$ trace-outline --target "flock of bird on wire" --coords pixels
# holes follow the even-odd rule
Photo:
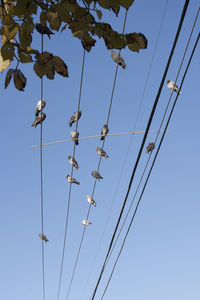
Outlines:
[[[45,99],[40,99],[37,104],[35,111],[35,119],[32,125],[33,127],[37,127],[38,124],[42,124],[42,123],[46,118],[46,114],[42,112],[46,105]],[[127,67],[124,60],[120,54],[115,52],[116,51],[111,51],[111,57],[113,61],[124,69]],[[41,24],[37,23],[35,27],[37,31],[41,34],[47,34],[50,39],[50,34],[55,34],[46,26],[42,26]],[[70,127],[80,119],[82,113],[81,109],[72,115],[69,122]],[[175,91],[178,94],[180,94],[180,91],[175,82],[171,80],[167,80],[167,86],[171,91]],[[76,145],[80,145],[78,140],[79,136],[79,132],[76,130],[72,130],[70,134],[72,139]],[[108,125],[106,123],[101,129],[101,136],[100,140],[104,140],[107,135],[109,131]],[[69,163],[78,170],[79,166],[76,160],[73,156],[68,156]],[[109,157],[105,151],[101,148],[97,146],[96,151],[98,155],[107,158]],[[97,170],[93,170],[91,174],[96,180],[104,179]],[[67,174],[66,177],[67,181],[71,184],[74,183],[80,185],[79,181]],[[155,143],[150,142],[146,148],[146,153],[151,153],[155,147]],[[92,205],[96,207],[96,203],[92,196],[87,195],[87,201]],[[92,224],[89,220],[82,220],[82,225],[85,226]],[[39,236],[43,241],[48,242],[47,238],[44,234],[40,233]]]

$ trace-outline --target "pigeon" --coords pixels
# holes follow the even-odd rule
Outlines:
[[[116,51],[111,51],[111,56],[114,62],[121,66],[123,69],[126,69],[127,66],[126,65],[123,58],[119,55],[121,54],[114,52]]]
[[[77,111],[79,112],[74,112],[74,113],[71,117],[70,121],[69,122],[69,126],[71,127],[73,123],[78,121],[80,119],[82,112],[82,110]]]
[[[94,199],[89,195],[87,195],[87,200],[88,202],[96,207],[96,203]]]
[[[47,34],[50,40],[50,35],[54,34],[56,33],[54,33],[46,26],[42,26],[42,24],[38,23],[36,23],[35,27],[37,31],[41,34]]]
[[[33,123],[32,122],[32,127],[35,127],[35,129],[37,125],[42,123],[46,118],[46,114],[42,113],[37,116],[36,117]]]
[[[176,85],[174,81],[170,80],[167,80],[167,86],[171,91],[175,91],[179,96],[181,94],[179,89],[177,85]]]
[[[104,156],[106,159],[109,158],[109,157],[105,151],[101,148],[97,147],[96,150],[97,154],[101,156]]]
[[[85,226],[91,225],[92,223],[90,221],[86,220],[82,220],[82,224]]]
[[[148,146],[147,147],[145,152],[149,154],[149,152],[152,152],[155,147],[155,144],[153,142],[149,142]]]
[[[45,235],[41,233],[40,232],[39,236],[44,242],[45,240],[45,244],[46,243],[49,241]]]
[[[76,159],[71,156],[68,156],[68,159],[69,161],[72,165],[73,166],[78,170],[79,168],[79,166],[76,160],[74,160]]]
[[[75,130],[73,130],[73,132],[72,130],[70,134],[73,141],[74,141],[76,145],[79,145],[78,139],[79,133]]]
[[[99,180],[104,178],[100,175],[100,173],[99,172],[94,170],[95,171],[91,171],[93,172],[91,173],[94,178]]]
[[[46,105],[46,103],[43,97],[41,101],[40,99],[37,103],[35,111],[35,116],[38,116],[41,111],[43,110]]]
[[[109,131],[108,125],[106,123],[101,129],[101,136],[100,140],[104,140]]]
[[[67,174],[66,177],[69,183],[74,183],[78,185],[80,185],[80,182],[78,181],[74,178]]]

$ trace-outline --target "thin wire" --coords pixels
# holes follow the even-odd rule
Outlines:
[[[43,134],[43,128],[42,123],[41,121],[40,132],[40,170],[41,188],[41,226],[42,236],[44,233],[44,207],[43,190],[43,150],[42,146]],[[42,268],[43,286],[43,300],[45,300],[45,265],[44,244],[44,240],[41,240],[42,248]],[[43,99],[43,76],[41,79],[41,99]],[[41,53],[43,53],[43,33],[41,36]]]
[[[140,180],[133,198],[131,203],[124,220],[120,230],[114,244],[107,261],[109,260],[116,245],[118,239],[125,224],[127,218],[129,214],[133,204],[139,188],[146,170],[151,156],[151,153],[148,159],[143,172]],[[175,82],[175,85],[177,81],[184,61],[191,39],[199,14],[200,8],[199,8],[196,15],[188,40],[179,68],[177,74]],[[173,91],[172,91],[169,98],[167,105],[165,110],[160,124],[159,129],[155,139],[154,144],[156,144],[160,131],[161,133],[161,128],[163,124],[164,120],[166,116],[167,111],[170,104],[173,93]]]
[[[121,209],[119,217],[116,224],[108,250],[101,270],[100,274],[91,299],[93,300],[94,299],[105,268],[106,262],[108,258],[118,227],[124,210],[133,181],[141,155],[143,151],[144,146],[150,126],[157,106],[159,99],[163,86],[171,61],[176,45],[181,29],[183,22],[187,9],[190,0],[186,0],[185,3],[182,13],[181,17],[177,31],[174,41],[167,63],[162,79],[160,85],[151,113],[148,121],[146,129],[136,161],[133,170],[130,180],[125,198]]]
[[[68,299],[72,284],[77,266],[79,257],[83,242],[86,230],[86,226],[84,226],[84,227],[81,238],[80,243],[77,254],[74,267],[71,278],[69,286],[67,293],[66,300]],[[115,73],[113,85],[110,102],[109,107],[106,124],[108,125],[111,112],[112,105],[115,87],[116,83],[118,69],[118,65],[117,63]],[[126,10],[124,21],[122,34],[124,34],[127,17],[127,13],[128,11]],[[95,179],[93,188],[92,192],[92,196],[93,198],[94,194],[96,186],[97,179]],[[90,213],[91,208],[91,204],[89,204],[86,220],[88,220]],[[97,169],[97,172],[99,172],[101,161],[102,157],[100,156]],[[102,143],[102,149],[104,149],[105,139],[104,139]],[[120,49],[119,52],[119,56],[121,52],[121,50]]]
[[[144,131],[139,131],[135,132],[131,132],[119,133],[107,134],[107,136],[117,136],[121,135],[140,134],[146,132]],[[63,140],[59,141],[46,143],[41,146],[46,146],[60,143],[61,143],[73,141],[72,139],[66,139],[68,140]],[[101,137],[101,135],[97,135],[95,136],[80,137],[77,139],[81,140],[97,138]],[[36,148],[40,147],[40,145],[36,145],[32,146],[32,148]],[[152,130],[147,133],[154,133],[158,131]]]
[[[57,300],[59,300],[60,295],[60,291],[62,278],[63,269],[65,253],[66,244],[66,240],[68,227],[69,213],[70,209],[71,195],[72,183],[70,183],[70,187],[68,196],[68,200],[66,216],[65,228],[63,246],[62,255],[60,272],[58,288],[57,296]],[[81,110],[80,109],[80,106],[82,91],[83,76],[84,72],[85,58],[85,50],[84,48],[83,53],[82,66],[80,84],[79,94],[78,103],[78,107],[77,111]],[[74,142],[73,155],[73,159],[75,156],[76,144]],[[73,166],[72,164],[71,173],[71,178],[73,175]],[[78,129],[78,121],[77,119],[76,126],[76,132]]]
[[[118,255],[113,268],[107,284],[102,296],[101,299],[102,300],[104,296],[109,284],[115,269],[116,265],[118,261],[122,251],[127,237],[131,227],[136,214],[141,200],[146,187],[148,181],[155,162],[161,146],[166,132],[164,131],[162,136],[157,150],[153,161],[147,177],[145,183],[138,201],[133,215],[131,220],[127,231],[121,247]],[[194,53],[200,37],[200,31],[199,33],[195,43],[194,47],[187,66],[185,71],[181,82],[180,88],[181,90],[184,81]],[[177,94],[169,116],[165,127],[165,131],[167,129],[173,112],[178,98],[179,96],[179,94]]]

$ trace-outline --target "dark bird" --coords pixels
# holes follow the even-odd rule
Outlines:
[[[170,80],[167,80],[167,86],[171,91],[175,91],[179,96],[180,94],[180,90],[177,85],[176,85],[174,81]]]
[[[45,34],[48,35],[48,36],[50,40],[50,35],[56,34],[50,30],[46,25],[44,26],[43,27],[40,23],[36,23],[35,27],[37,31],[41,34]]]
[[[67,179],[69,183],[74,183],[78,185],[80,185],[80,182],[78,181],[74,178],[67,174],[66,176],[66,180]]]
[[[95,171],[91,171],[93,172],[91,173],[94,178],[99,180],[104,178],[100,175],[100,173],[99,172],[94,170]]]
[[[73,167],[74,166],[78,171],[79,167],[79,166],[76,160],[74,160],[76,159],[71,156],[68,156],[68,161],[69,159],[70,165],[71,163]]]
[[[44,113],[42,113],[37,116],[36,117],[33,123],[32,122],[32,127],[36,127],[37,125],[42,123],[46,118],[46,114]]]
[[[35,111],[35,116],[38,116],[41,111],[43,110],[46,105],[46,103],[44,99],[40,100],[37,102],[37,103]]]
[[[73,141],[74,141],[76,145],[79,145],[78,136],[79,138],[79,133],[75,130],[73,130],[73,132],[72,130],[70,134]]]
[[[114,62],[116,63],[124,69],[126,69],[127,66],[126,65],[123,58],[122,58],[120,54],[115,52],[116,51],[111,51],[111,56]]]
[[[77,111],[79,112],[74,112],[74,113],[71,117],[70,121],[69,122],[69,126],[71,127],[73,123],[78,121],[80,119],[82,112],[82,110]]]
[[[101,148],[97,147],[96,150],[97,154],[106,158],[106,159],[109,158],[109,157],[105,151]]]
[[[101,129],[101,136],[100,140],[104,140],[109,131],[108,125],[106,123]]]
[[[45,240],[45,244],[46,243],[49,241],[45,235],[41,233],[40,232],[39,236],[44,242]]]
[[[153,142],[149,142],[148,146],[147,147],[145,152],[149,154],[149,152],[152,152],[155,147],[155,144]]]

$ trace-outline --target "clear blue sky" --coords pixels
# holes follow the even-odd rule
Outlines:
[[[199,300],[200,263],[199,218],[200,205],[199,188],[200,145],[199,132],[199,69],[200,53],[198,45],[171,122],[134,223],[104,300],[170,300]],[[25,92],[16,91],[12,82],[6,91],[4,87],[5,71],[1,77],[1,149],[1,187],[0,191],[1,205],[0,214],[1,224],[0,279],[1,283],[0,298],[6,300],[42,300],[41,245],[38,235],[41,231],[40,212],[40,184],[39,149],[33,149],[32,145],[39,144],[40,129],[31,127],[34,117],[35,106],[40,97],[40,81],[33,71],[31,65],[20,64],[20,68],[28,78]],[[102,159],[100,172],[104,179],[97,184],[94,197],[98,206],[91,209],[90,220],[92,224],[87,230],[69,299],[74,300],[88,300],[95,285],[128,184],[143,135],[135,135],[132,144],[123,175],[118,186],[119,177],[129,142],[131,136],[107,137],[104,148],[110,156],[109,160]],[[141,32],[148,38],[148,48],[137,54],[126,49],[121,52],[127,64],[127,70],[119,69],[110,120],[110,133],[132,131],[144,87],[147,73],[158,33],[165,2],[156,0],[149,1],[137,0],[129,11],[125,32]],[[56,300],[61,258],[69,185],[64,176],[72,170],[66,156],[73,154],[73,142],[44,147],[43,153],[44,165],[44,231],[50,241],[45,247],[46,300]],[[82,56],[80,40],[72,38],[70,31],[54,35],[51,40],[45,39],[44,49],[62,57],[68,66],[70,78],[66,79],[56,74],[54,81],[44,80],[44,97],[47,103],[45,110],[47,117],[44,123],[44,142],[56,141],[70,138],[69,118],[77,108]],[[97,135],[106,119],[115,69],[115,65],[102,40],[98,40],[94,49],[86,56],[81,107],[83,111],[79,124],[80,136]],[[66,294],[83,228],[80,221],[86,217],[88,206],[86,195],[91,194],[94,180],[91,176],[91,171],[97,168],[98,158],[95,149],[102,144],[99,139],[81,141],[76,150],[76,158],[80,166],[78,171],[74,170],[74,175],[80,182],[80,186],[72,186],[72,192],[69,225],[60,300],[66,299]],[[185,1],[169,1],[163,27],[139,119],[135,130],[144,130],[161,80]],[[190,3],[167,79],[175,79],[182,56],[200,1],[194,0]],[[170,93],[165,84],[151,129],[157,130]],[[124,11],[121,11],[117,19],[111,12],[103,20],[110,22],[117,31],[122,31]],[[130,203],[148,155],[144,151],[128,201]],[[110,206],[115,194],[114,205],[95,263],[94,260]],[[101,294],[110,270],[110,264],[105,273],[96,300],[100,299]],[[200,24],[198,20],[186,62],[197,35]],[[40,45],[40,37],[37,31],[34,35],[33,47]],[[147,143],[155,138],[155,134],[148,134]]]

